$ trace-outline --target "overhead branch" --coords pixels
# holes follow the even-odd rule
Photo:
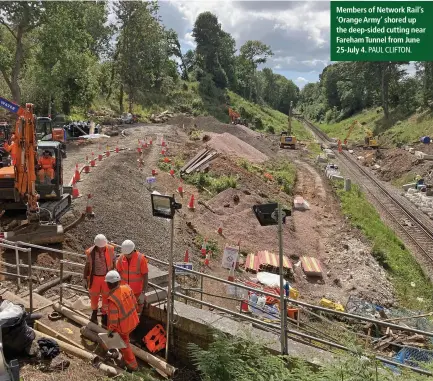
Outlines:
[[[12,35],[17,41],[17,37],[15,33],[14,32],[4,20],[0,20],[0,24],[4,25],[8,31],[12,34]]]

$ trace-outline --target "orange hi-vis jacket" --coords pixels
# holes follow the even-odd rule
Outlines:
[[[116,265],[116,269],[119,273],[121,277],[121,284],[128,284],[131,288],[135,295],[142,293],[144,278],[143,280],[143,276],[148,273],[148,265],[147,260],[143,254],[135,250],[132,255],[131,259],[128,260],[123,254],[119,256]]]
[[[122,334],[128,334],[134,330],[139,323],[139,319],[136,308],[137,306],[137,302],[132,290],[128,285],[120,285],[115,289],[110,291],[108,298],[108,329]]]
[[[18,145],[14,142],[13,141],[10,145],[6,142],[5,141],[4,146],[5,150],[10,153],[11,156],[14,161],[18,153]]]
[[[89,271],[87,276],[88,286],[90,288],[92,284],[93,275],[93,271],[95,258],[94,252],[95,246],[91,247],[85,251],[85,253],[87,257],[89,265]],[[107,267],[107,272],[114,269],[114,262],[115,256],[114,251],[114,247],[108,244],[105,248],[105,256]]]
[[[42,157],[40,157],[38,161],[38,163],[42,168],[43,169],[52,169],[55,164],[56,161],[55,158],[51,157],[46,157],[48,158]]]

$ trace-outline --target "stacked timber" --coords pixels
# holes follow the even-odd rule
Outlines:
[[[199,172],[208,168],[211,161],[215,159],[219,154],[215,151],[205,148],[200,151],[189,161],[180,169],[181,173],[189,174],[195,172]]]

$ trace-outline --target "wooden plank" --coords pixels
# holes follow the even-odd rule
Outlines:
[[[37,320],[33,323],[35,324],[35,329],[40,331],[40,332],[44,333],[69,344],[82,349],[85,349],[85,347],[64,335],[60,333],[48,326],[41,322]]]
[[[215,159],[219,156],[219,153],[215,153],[217,154],[208,158],[210,159],[205,161],[197,167],[195,169],[197,172],[204,169],[206,165],[208,167],[209,167],[209,163]]]
[[[185,172],[185,170],[189,167],[210,150],[206,149],[208,148],[205,148],[200,151],[191,159],[180,169],[180,172]]]
[[[206,156],[200,161],[192,166],[193,167],[188,168],[185,172],[188,174],[192,172],[197,168],[213,159],[211,158],[215,158],[213,157],[219,154],[216,152],[214,152]]]
[[[316,258],[303,256],[301,259],[302,268],[304,272],[307,276],[318,276],[322,277],[322,270],[320,262]]]

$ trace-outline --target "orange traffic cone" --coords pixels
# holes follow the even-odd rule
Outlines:
[[[84,167],[84,171],[87,175],[90,171],[88,156],[86,156],[86,163]]]
[[[235,264],[234,262],[229,272],[228,281],[234,282],[235,278],[234,273]]]
[[[188,247],[185,252],[184,258],[184,262],[189,262],[189,252]]]
[[[177,191],[182,198],[183,198],[183,190],[182,181],[181,181],[179,186],[177,190]]]
[[[80,181],[80,172],[78,168],[78,164],[76,164],[75,172],[74,177],[75,181],[78,182]]]
[[[194,200],[194,195],[191,195],[190,202],[188,203],[188,207],[190,210],[194,210],[195,209],[194,202],[195,198]]]
[[[94,158],[94,154],[92,151],[92,158],[90,162],[91,167],[95,167],[96,165],[96,163]]]
[[[168,157],[164,157],[163,161],[166,163],[169,163],[171,161]]]
[[[223,232],[222,227],[219,227],[217,231],[219,235],[221,235],[222,237]]]
[[[79,192],[78,187],[77,187],[75,179],[74,179],[72,183],[72,198],[75,199],[81,196]]]
[[[201,251],[201,252],[203,259],[206,255],[207,251],[207,239],[206,237],[202,244]]]
[[[116,153],[119,153],[119,147],[116,147],[115,150]]]
[[[140,155],[142,152],[141,148],[139,147],[138,146],[137,151]]]
[[[166,151],[165,148],[162,148],[161,153],[161,155],[165,155]]]
[[[152,138],[150,138],[149,143],[149,145],[152,145],[153,141],[152,142]]]
[[[106,157],[109,157],[110,155],[110,151],[108,145],[106,148]]]
[[[153,177],[154,176],[157,174],[157,173],[156,169],[152,169],[152,173],[151,171]]]
[[[171,168],[169,172],[172,177],[174,177],[175,172],[173,168]]]
[[[102,154],[98,154],[98,161],[102,161],[103,157],[103,155]]]
[[[92,198],[91,194],[88,194],[88,197],[86,207],[86,215],[89,216],[94,216],[93,209],[91,203],[91,196]]]

